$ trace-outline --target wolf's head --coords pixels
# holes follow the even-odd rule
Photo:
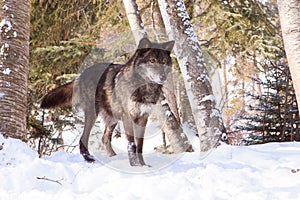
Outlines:
[[[137,74],[143,78],[147,82],[153,82],[158,84],[162,84],[166,81],[168,73],[172,71],[172,63],[170,55],[174,45],[174,41],[167,42],[163,43],[156,43],[150,42],[147,38],[143,38],[139,43],[138,48],[135,53],[131,61],[133,62],[134,70]]]

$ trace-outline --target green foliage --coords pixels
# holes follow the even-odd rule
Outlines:
[[[104,38],[119,30],[128,28],[127,18],[124,18],[122,2],[118,1],[94,0],[79,0],[75,1],[71,0],[60,1],[56,0],[31,0],[31,26],[30,49],[30,63],[28,103],[28,112],[29,138],[48,138],[54,136],[45,131],[43,120],[39,117],[42,115],[39,106],[40,101],[43,96],[52,89],[69,81],[74,79],[87,56]],[[71,109],[65,108],[63,109],[58,109],[54,112],[50,112],[48,117],[55,122],[52,126],[48,126],[48,130],[53,131],[54,129],[61,130],[66,124],[61,116],[68,116]]]
[[[285,55],[278,54],[275,63],[269,61],[264,66],[265,77],[260,79],[254,78],[256,82],[262,85],[264,89],[263,93],[259,95],[249,93],[255,104],[252,103],[248,108],[253,115],[241,116],[242,119],[246,120],[245,125],[237,127],[241,130],[251,131],[251,133],[243,142],[246,144],[251,144],[271,142],[300,141],[300,126],[299,112],[296,100],[295,92],[292,85],[292,81],[286,61]]]
[[[278,15],[276,11],[272,10],[268,7],[258,1],[253,0],[243,1],[230,0],[228,1],[213,0],[211,1],[207,1],[206,7],[201,15],[195,17],[193,20],[196,23],[204,24],[206,28],[204,32],[205,35],[203,39],[207,40],[207,44],[211,50],[219,52],[217,53],[223,57],[230,55],[234,56],[237,54],[247,56],[252,56],[254,52],[258,52],[264,56],[274,56],[274,52],[280,49],[282,42],[279,33]]]

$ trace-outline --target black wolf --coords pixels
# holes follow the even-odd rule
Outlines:
[[[52,108],[58,106],[72,105],[77,105],[83,109],[85,116],[85,124],[83,134],[80,140],[80,152],[86,161],[91,162],[95,161],[88,151],[88,141],[90,133],[99,113],[105,124],[105,129],[102,141],[109,156],[116,155],[111,146],[111,137],[118,120],[122,120],[128,142],[128,153],[131,166],[141,166],[145,165],[142,153],[144,133],[148,117],[154,105],[161,100],[162,95],[162,87],[167,78],[167,74],[172,70],[172,64],[170,54],[174,45],[174,41],[163,43],[156,43],[150,42],[146,37],[140,41],[137,49],[131,58],[124,64],[103,63],[97,64],[85,70],[78,79],[74,81],[61,86],[51,91],[42,99],[41,108]]]

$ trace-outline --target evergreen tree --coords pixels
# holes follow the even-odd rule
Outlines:
[[[257,103],[248,107],[248,108],[251,115],[240,117],[245,120],[245,125],[237,126],[238,129],[243,130],[250,131],[250,133],[242,142],[248,145],[253,144],[271,142],[300,141],[300,132],[299,125],[300,121],[298,113],[298,108],[294,89],[293,88],[291,76],[289,69],[286,63],[286,56],[278,53],[276,62],[269,61],[264,64],[263,68],[265,77],[259,79],[253,78],[257,83],[262,85],[264,91],[261,95],[247,94]]]

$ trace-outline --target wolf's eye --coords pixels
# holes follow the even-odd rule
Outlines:
[[[167,61],[165,59],[161,61],[161,64],[165,65],[166,63],[167,65]]]
[[[156,58],[151,58],[148,60],[152,63],[153,63],[157,62]]]

